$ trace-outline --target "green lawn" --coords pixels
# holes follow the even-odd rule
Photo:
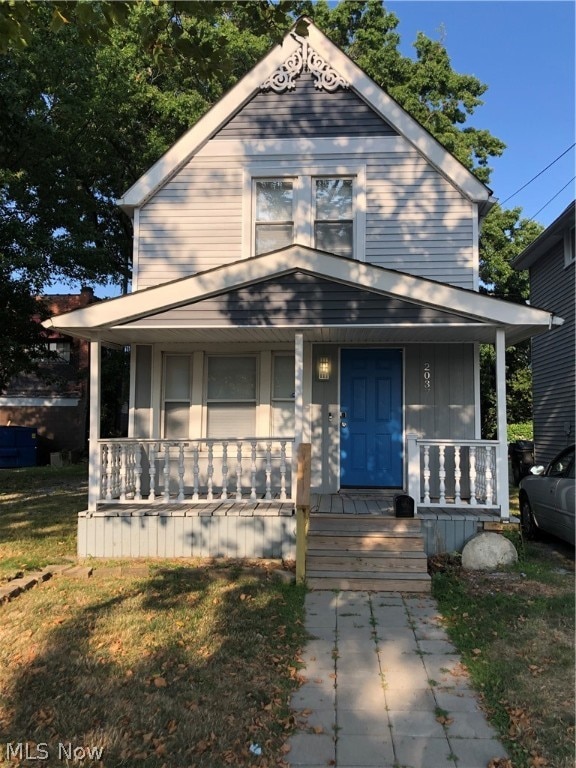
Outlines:
[[[121,574],[110,562],[98,560],[93,578],[80,580],[61,574],[0,607],[0,765],[49,765],[80,764],[87,768],[118,766],[153,768],[218,768],[250,765],[259,768],[282,765],[286,738],[294,723],[288,708],[289,692],[298,685],[297,657],[305,641],[303,622],[305,589],[280,582],[271,565],[247,566],[237,563],[178,562],[158,561],[138,564],[137,573],[124,565]],[[77,467],[4,470],[0,473],[0,574],[7,578],[18,572],[75,557],[77,514],[86,504],[86,468]],[[27,742],[29,755],[36,758],[49,751],[51,760],[10,761],[6,745]],[[60,744],[78,749],[85,758],[79,764],[57,754]],[[101,757],[87,758],[88,750],[102,750]],[[263,753],[259,757],[248,750],[257,743]]]
[[[518,533],[514,538],[521,557],[518,565],[500,574],[485,574],[461,571],[457,559],[447,563],[444,571],[433,575],[433,594],[437,599],[451,639],[461,653],[492,721],[512,754],[514,768],[573,768],[575,751],[574,648],[575,619],[574,604],[574,559],[555,552],[545,544],[523,543]]]
[[[62,468],[42,467],[0,470],[0,582],[20,571],[24,571],[62,562],[76,555],[77,513],[86,508],[87,492],[87,467],[82,464]]]

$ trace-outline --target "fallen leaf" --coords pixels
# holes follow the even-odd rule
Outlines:
[[[162,688],[167,687],[167,682],[165,678],[163,677],[157,676],[159,677],[155,677],[153,681],[155,686],[158,688]]]
[[[453,718],[443,715],[439,715],[441,716],[436,717],[437,722],[438,722],[443,725],[449,725],[454,722]]]

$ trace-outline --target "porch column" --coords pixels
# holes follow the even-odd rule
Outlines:
[[[90,422],[89,445],[89,477],[88,500],[88,509],[92,512],[96,510],[98,500],[100,496],[100,450],[98,442],[100,438],[100,412],[101,390],[101,344],[100,340],[90,341]]]
[[[297,461],[298,449],[303,440],[304,414],[303,390],[304,370],[304,345],[302,332],[295,335],[295,384],[294,399],[294,441],[292,468],[292,498],[295,498],[296,490],[297,468]]]
[[[501,510],[501,519],[509,520],[509,484],[508,461],[507,426],[506,397],[506,376],[505,355],[506,343],[504,330],[499,328],[496,332],[496,379],[497,401],[497,436],[499,444],[497,458],[497,476],[498,498]]]

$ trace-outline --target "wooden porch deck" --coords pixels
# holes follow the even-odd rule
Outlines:
[[[332,494],[311,494],[311,514],[378,515],[388,517],[394,517],[394,496],[400,492],[381,491],[368,492],[351,490]],[[466,505],[447,505],[443,507],[419,507],[416,517],[428,520],[472,520],[480,522],[500,522],[500,509],[488,509]]]
[[[290,516],[295,515],[295,502],[291,500],[281,501],[277,498],[270,500],[260,499],[254,500],[244,499],[240,501],[230,499],[222,499],[193,501],[187,500],[181,502],[157,500],[153,502],[143,501],[113,502],[99,503],[97,511],[91,514],[98,517],[183,516],[215,517]],[[373,515],[387,517],[394,517],[394,497],[397,492],[383,491],[368,492],[351,490],[332,494],[311,493],[311,513],[322,515]],[[447,505],[443,507],[420,507],[416,516],[425,520],[473,520],[479,522],[500,522],[499,510],[478,508],[468,505]]]

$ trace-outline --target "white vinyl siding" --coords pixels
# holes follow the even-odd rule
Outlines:
[[[261,142],[259,148],[248,143],[242,151],[238,142],[212,141],[140,209],[137,253],[135,257],[135,286],[140,289],[253,256],[249,233],[252,208],[243,200],[246,194],[245,173],[257,163],[260,177],[276,175],[280,164],[289,166],[285,173],[298,175],[298,169],[314,167],[316,176],[332,176],[335,168],[351,169],[365,166],[365,192],[359,213],[365,216],[365,250],[359,257],[375,264],[461,287],[474,288],[478,267],[474,246],[474,228],[475,206],[402,138],[380,139],[376,148],[369,140],[348,140],[343,148],[337,142],[317,144],[321,152],[310,149],[294,155],[294,141]]]

